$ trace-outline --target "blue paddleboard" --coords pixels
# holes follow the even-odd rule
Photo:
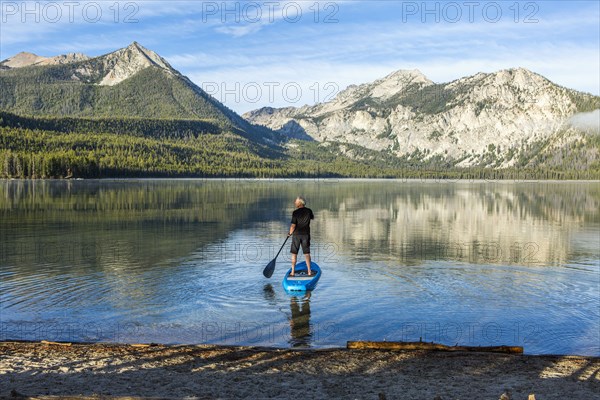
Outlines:
[[[307,267],[306,262],[298,263],[295,268],[295,276],[290,276],[291,267],[284,276],[282,284],[284,289],[291,292],[300,292],[314,289],[321,276],[321,269],[315,262],[311,261],[311,270],[314,275],[308,276],[307,273]]]

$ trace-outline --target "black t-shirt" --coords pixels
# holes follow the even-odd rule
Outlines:
[[[311,209],[303,207],[297,209],[293,212],[292,217],[291,223],[297,225],[293,233],[293,234],[304,235],[310,235],[310,220],[315,218]]]

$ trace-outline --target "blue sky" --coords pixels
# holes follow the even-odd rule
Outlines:
[[[268,2],[228,1],[54,1],[29,2],[0,0],[0,60],[23,50],[46,56],[75,52],[96,56],[110,52],[136,41],[167,59],[173,66],[227,105],[240,113],[264,106],[300,106],[325,101],[350,84],[370,82],[399,69],[418,69],[434,82],[446,82],[479,72],[493,72],[505,68],[524,67],[541,74],[558,84],[599,95],[600,89],[600,1],[446,1],[434,2],[412,1],[272,1]]]

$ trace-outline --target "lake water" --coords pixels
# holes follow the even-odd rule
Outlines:
[[[84,181],[0,181],[0,339],[125,342],[136,343],[209,343],[290,347],[343,347],[347,340],[432,341],[453,345],[521,345],[528,354],[567,354],[600,355],[600,185],[596,182],[504,182],[289,180],[275,181],[234,180],[88,180]],[[316,216],[312,224],[312,257],[323,269],[322,279],[310,296],[291,296],[284,291],[280,281],[290,265],[289,241],[280,255],[272,279],[263,278],[262,271],[285,240],[295,197],[303,193]]]

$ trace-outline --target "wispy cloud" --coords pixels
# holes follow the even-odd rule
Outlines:
[[[244,36],[251,34],[256,33],[261,30],[263,26],[260,24],[248,24],[244,25],[231,25],[227,26],[225,25],[216,27],[215,30],[217,32],[226,34],[232,36],[236,38]]]

